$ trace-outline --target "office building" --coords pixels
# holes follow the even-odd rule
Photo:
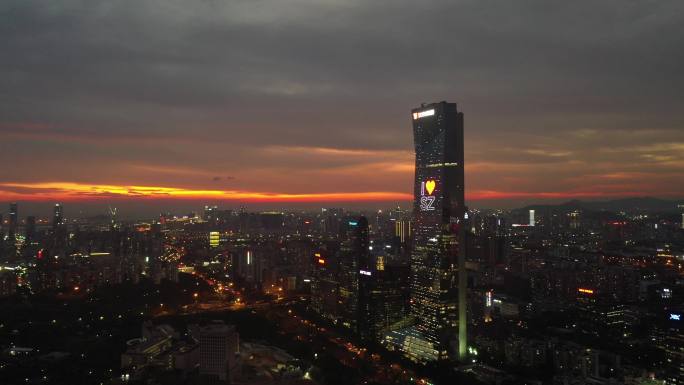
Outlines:
[[[10,203],[9,207],[9,211],[8,236],[11,238],[16,236],[18,227],[18,207],[17,203]]]
[[[400,244],[405,244],[410,241],[411,234],[412,228],[411,230],[411,225],[412,225],[410,220],[397,220],[395,223],[395,236],[399,241]]]
[[[667,323],[665,329],[664,338],[660,346],[665,355],[665,384],[670,385],[684,385],[684,311],[680,308],[673,308],[666,312],[664,317]]]
[[[232,381],[237,376],[238,362],[237,355],[239,352],[239,336],[233,325],[227,325],[220,321],[214,321],[210,324],[199,329],[200,369],[200,374],[210,376],[217,378],[221,381]]]
[[[30,242],[35,240],[36,234],[36,220],[35,216],[27,216],[26,218],[25,231],[25,236],[27,241]]]
[[[417,323],[411,329],[394,335],[391,343],[397,345],[413,360],[421,362],[446,359],[453,354],[452,348],[458,332],[458,358],[466,359],[466,281],[464,248],[460,248],[465,213],[464,190],[464,169],[463,116],[454,103],[440,102],[422,106],[412,111],[415,152],[415,168],[413,222],[413,250],[410,257],[411,273],[411,313]]]
[[[359,322],[358,324],[360,310],[359,305],[359,277],[362,271],[367,272],[369,263],[369,238],[368,234],[369,228],[368,220],[364,217],[359,217],[361,218],[348,220],[345,226],[346,230],[345,238],[340,247],[340,284],[339,293],[343,314],[342,319],[343,325],[348,327],[355,331],[359,331]]]
[[[218,218],[218,207],[216,206],[211,206],[205,205],[204,208],[204,212],[203,219],[208,222],[215,224]]]
[[[54,231],[56,232],[58,228],[62,226],[64,222],[63,210],[63,206],[61,204],[57,203],[54,207],[52,224],[53,230]]]
[[[340,283],[339,265],[338,260],[339,253],[335,253],[327,250],[318,250],[313,253],[313,267],[311,285],[311,309],[317,313],[322,317],[337,323],[341,313],[340,309],[341,305],[338,301],[338,295]]]
[[[529,226],[535,226],[535,210],[530,209],[529,212]]]
[[[378,260],[382,261],[381,256],[376,256],[375,263],[371,263],[367,266],[362,266],[359,271],[359,307],[358,334],[362,339],[372,341],[380,341],[383,334],[389,331],[391,327],[406,318],[408,306],[407,290],[408,266],[402,265],[378,263]]]

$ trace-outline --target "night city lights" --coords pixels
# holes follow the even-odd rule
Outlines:
[[[348,0],[2,0],[0,12],[0,385],[64,384],[141,385],[684,385],[684,1],[624,0],[557,2],[491,0],[370,1]]]

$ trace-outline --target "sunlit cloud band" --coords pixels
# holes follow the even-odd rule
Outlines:
[[[80,200],[94,198],[150,198],[173,199],[208,199],[254,201],[298,202],[357,201],[394,201],[411,199],[411,195],[399,192],[344,192],[322,193],[280,193],[227,190],[198,190],[172,187],[87,184],[64,182],[46,182],[44,183],[0,183],[0,198],[20,200],[47,200],[51,199],[64,200]]]
[[[72,201],[102,199],[169,199],[192,200],[201,199],[256,202],[384,202],[410,201],[413,197],[411,193],[378,191],[370,192],[341,192],[295,193],[261,192],[232,190],[193,189],[174,187],[114,185],[104,184],[91,184],[67,182],[45,182],[41,183],[0,183],[0,200],[51,201]],[[614,192],[588,191],[560,192],[510,192],[491,190],[477,190],[466,193],[467,199],[471,201],[517,199],[558,199],[626,197],[643,196],[643,192],[634,191]]]

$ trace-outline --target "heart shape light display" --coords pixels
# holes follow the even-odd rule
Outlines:
[[[436,182],[433,180],[429,180],[425,182],[425,188],[428,194],[431,196],[436,186]]]

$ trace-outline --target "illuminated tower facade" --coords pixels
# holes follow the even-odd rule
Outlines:
[[[441,102],[424,105],[411,111],[412,115],[415,151],[414,212],[413,235],[414,246],[411,255],[411,311],[417,322],[416,328],[423,336],[427,343],[422,348],[426,354],[431,347],[435,359],[448,359],[450,343],[458,330],[459,342],[459,358],[464,360],[466,353],[466,281],[464,248],[460,248],[465,211],[464,192],[464,136],[463,115],[454,103]]]

